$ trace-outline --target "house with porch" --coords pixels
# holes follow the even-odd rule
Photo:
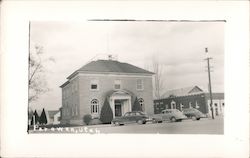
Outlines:
[[[154,114],[153,103],[153,91],[152,78],[154,73],[130,64],[118,61],[113,59],[107,60],[98,60],[92,61],[83,66],[77,70],[67,77],[67,81],[60,86],[62,91],[61,123],[76,124],[84,124],[83,120],[83,116],[87,114],[91,114],[92,118],[100,118],[101,109],[106,98],[108,100],[113,113],[113,117],[117,117],[121,116],[127,112],[132,110],[132,106],[136,98],[136,96],[141,106],[143,111],[149,114]]]

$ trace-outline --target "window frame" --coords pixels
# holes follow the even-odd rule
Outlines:
[[[121,80],[117,79],[115,80],[114,81],[114,89],[116,90],[121,90],[122,89],[122,85]],[[116,85],[119,85],[121,87],[118,89],[116,88]],[[118,82],[118,83],[117,84],[117,82]]]
[[[90,90],[93,91],[98,91],[99,89],[99,80],[95,79],[91,79],[90,84]],[[96,89],[92,89],[92,85],[96,85],[97,88]]]
[[[144,83],[143,79],[137,79],[136,82],[136,90],[140,91],[144,90]],[[138,81],[141,81],[141,83],[138,83]],[[138,88],[138,86],[141,86],[141,88]]]
[[[90,103],[90,110],[91,114],[99,114],[99,100],[97,99],[92,99]]]

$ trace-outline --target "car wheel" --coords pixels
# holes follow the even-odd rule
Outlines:
[[[113,123],[117,126],[119,126],[121,124],[118,122]]]
[[[143,120],[138,120],[137,123],[139,124],[143,124]]]
[[[177,120],[177,122],[182,122],[182,119],[178,119],[180,120]]]
[[[195,119],[198,120],[200,120],[200,118]]]
[[[158,122],[154,119],[152,119],[152,123],[154,123],[154,124]]]
[[[176,122],[176,118],[174,117],[172,117],[171,120],[171,122]]]
[[[191,117],[194,122],[197,118],[196,117],[196,116],[193,116]]]

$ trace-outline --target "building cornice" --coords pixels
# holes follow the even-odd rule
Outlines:
[[[69,79],[69,80],[73,78],[77,75],[79,74],[81,76],[94,76],[92,75],[101,76],[105,75],[118,76],[139,76],[150,77],[155,74],[151,73],[131,73],[115,72],[102,72],[86,71],[76,71],[73,73],[68,77],[66,78]]]
[[[67,81],[61,85],[60,88],[62,88],[66,86],[69,82],[70,81]]]

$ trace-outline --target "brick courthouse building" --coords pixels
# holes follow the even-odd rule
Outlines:
[[[153,103],[153,94],[152,79],[153,73],[127,63],[123,63],[112,59],[108,60],[100,60],[92,61],[74,72],[68,77],[66,82],[60,86],[62,90],[61,123],[78,124],[83,124],[83,116],[87,114],[91,114],[93,118],[99,118],[102,107],[106,98],[108,99],[110,105],[113,112],[113,117],[121,116],[128,111],[132,111],[132,106],[136,97],[141,105],[143,110],[144,111],[149,114],[154,114]]]
[[[182,108],[191,108],[189,107],[195,108],[199,110],[203,113],[208,115],[211,116],[210,101],[209,93],[206,92],[197,86],[192,86],[194,87],[189,87],[178,89],[168,91],[163,95],[163,99],[154,100],[154,113],[160,113],[162,110],[167,109],[178,109],[182,112]],[[213,98],[213,104],[214,114],[215,116],[224,115],[224,93],[214,93],[212,94]]]

